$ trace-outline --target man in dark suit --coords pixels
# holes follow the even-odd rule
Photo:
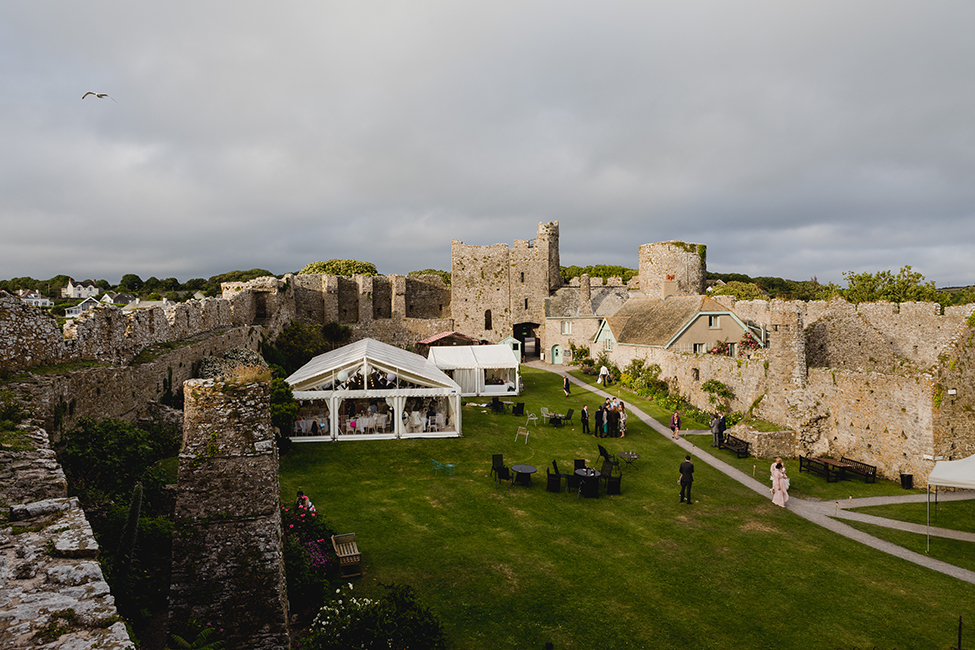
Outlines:
[[[694,467],[689,455],[686,455],[684,460],[679,467],[680,477],[678,481],[681,487],[680,492],[680,502],[684,503],[686,494],[686,502],[691,505],[691,489],[693,478]]]
[[[590,435],[589,418],[589,414],[587,406],[583,405],[580,417],[582,425],[582,432],[586,435]]]
[[[604,411],[603,405],[600,405],[597,410],[595,414],[595,431],[593,435],[596,437],[603,437],[603,433]]]

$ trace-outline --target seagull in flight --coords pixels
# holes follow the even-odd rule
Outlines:
[[[92,95],[99,99],[103,99],[107,97],[107,98],[112,99],[112,101],[117,103],[117,101],[112,98],[106,93],[97,93],[89,91],[84,94],[82,98],[83,99],[90,95]]]

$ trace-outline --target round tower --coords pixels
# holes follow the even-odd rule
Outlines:
[[[706,268],[706,245],[676,241],[669,241],[642,245],[639,249],[639,268],[640,288],[648,298],[665,298],[672,295],[699,295],[705,293]]]

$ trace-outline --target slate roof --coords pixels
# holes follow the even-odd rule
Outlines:
[[[627,301],[614,315],[607,318],[607,322],[617,342],[623,344],[654,346],[666,346],[689,323],[701,312],[714,313],[730,313],[727,308],[706,296],[696,295],[694,296],[672,296],[665,299],[654,299],[638,298]]]
[[[595,285],[591,287],[590,294],[593,309],[593,313],[582,313],[580,309],[581,304],[580,287],[563,287],[559,289],[545,301],[545,314],[547,318],[607,317],[612,315],[625,303],[629,300],[630,293],[626,286],[605,286]]]

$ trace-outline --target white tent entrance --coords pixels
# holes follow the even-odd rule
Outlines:
[[[937,461],[934,468],[928,478],[927,499],[927,549],[930,550],[930,504],[931,486],[935,486],[935,504],[937,508],[937,490],[938,486],[966,489],[975,489],[975,455],[956,461]]]
[[[493,396],[516,395],[520,393],[520,360],[509,345],[498,345],[431,347],[427,358],[438,368],[451,376],[461,388],[461,395],[466,396],[477,396],[488,395]]]
[[[457,437],[461,434],[460,386],[425,358],[372,339],[365,339],[314,358],[287,379],[299,404],[299,415],[291,439],[296,442],[329,441],[345,439],[373,439]]]

